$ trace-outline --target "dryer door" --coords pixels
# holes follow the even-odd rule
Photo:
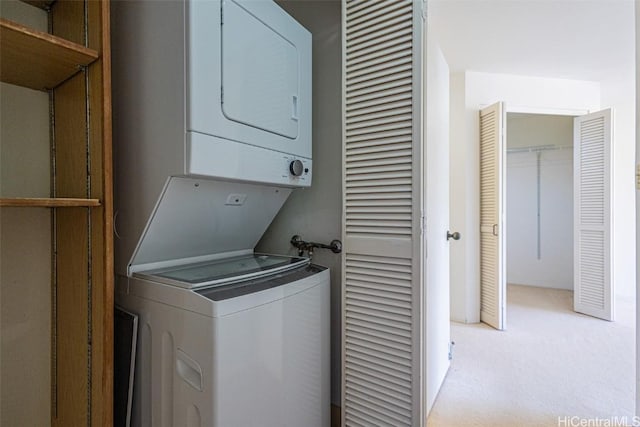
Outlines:
[[[288,182],[287,162],[300,158],[311,159],[311,34],[272,0],[213,0],[209,1],[188,1],[187,62],[187,112],[186,119],[188,164],[186,172],[209,176],[220,168],[213,157],[223,156],[229,164],[237,159],[242,165],[242,171],[268,168],[284,174],[285,184],[303,185]],[[263,181],[263,177],[225,176],[227,178]],[[267,151],[279,153],[277,158]]]
[[[299,64],[298,48],[273,28],[233,1],[224,1],[223,5],[222,48],[222,109],[225,116],[232,120],[292,139],[298,136]]]

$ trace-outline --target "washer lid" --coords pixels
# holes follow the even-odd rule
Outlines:
[[[251,184],[218,181],[181,177],[170,177],[159,199],[140,239],[129,264],[128,272],[130,276],[135,272],[227,257],[234,255],[252,253],[255,246],[291,192],[292,189]]]
[[[306,265],[310,263],[308,258],[253,253],[245,255],[171,267],[167,267],[148,271],[136,272],[134,276],[148,279],[158,282],[190,289],[218,286],[243,281],[290,270]]]

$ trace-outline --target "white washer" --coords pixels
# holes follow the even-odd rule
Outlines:
[[[242,256],[135,274],[128,283],[118,287],[118,303],[140,316],[138,355],[132,426],[268,427],[287,426],[324,427],[329,425],[329,269],[309,264],[306,259],[250,254]],[[212,281],[219,283],[214,288],[201,285]]]
[[[117,304],[139,316],[139,325],[132,419],[132,426],[219,427],[324,427],[329,425],[330,411],[329,395],[330,361],[329,269],[309,264],[308,258],[255,254],[254,247],[290,193],[290,189],[261,185],[170,177],[127,267],[127,276],[117,276],[116,297]]]

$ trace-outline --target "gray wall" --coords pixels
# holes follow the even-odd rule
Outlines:
[[[341,116],[341,6],[339,1],[305,1],[280,1],[280,5],[313,34],[313,160],[314,174],[311,188],[295,190],[283,207],[257,246],[255,250],[270,253],[297,254],[288,241],[297,233],[306,240],[327,243],[332,240],[341,238],[342,193],[341,175],[342,143]],[[314,253],[313,262],[331,268],[331,359],[332,403],[340,404],[341,330],[341,256],[325,250],[319,250]]]
[[[0,426],[47,426],[50,422],[51,270],[51,215],[49,209],[31,208],[0,208]],[[0,82],[0,197],[50,197],[49,98],[47,93],[11,85]],[[1,0],[0,5],[0,16],[42,31],[47,30],[47,17],[44,11],[15,0]]]

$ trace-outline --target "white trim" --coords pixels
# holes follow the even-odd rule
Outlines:
[[[566,109],[543,107],[537,107],[505,104],[505,112],[508,113],[535,114],[551,115],[572,116],[578,116],[588,114],[590,110],[578,109]]]
[[[591,112],[590,110],[586,109],[558,108],[534,106],[518,105],[510,104],[503,102],[504,109],[505,113],[531,114],[550,115],[570,116],[574,117],[587,114]],[[481,110],[495,103],[479,103],[479,109]]]
[[[426,0],[414,0],[413,59],[413,103],[414,107],[413,116],[413,200],[413,254],[412,258],[413,302],[412,306],[417,315],[413,320],[414,370],[415,381],[413,401],[415,402],[413,425],[422,427],[426,422],[426,392],[427,388],[426,349],[426,317],[425,308],[426,282],[426,228],[425,224],[426,200],[425,193],[426,181],[424,157],[425,153],[426,123],[426,41],[427,33],[426,28],[427,4]]]

